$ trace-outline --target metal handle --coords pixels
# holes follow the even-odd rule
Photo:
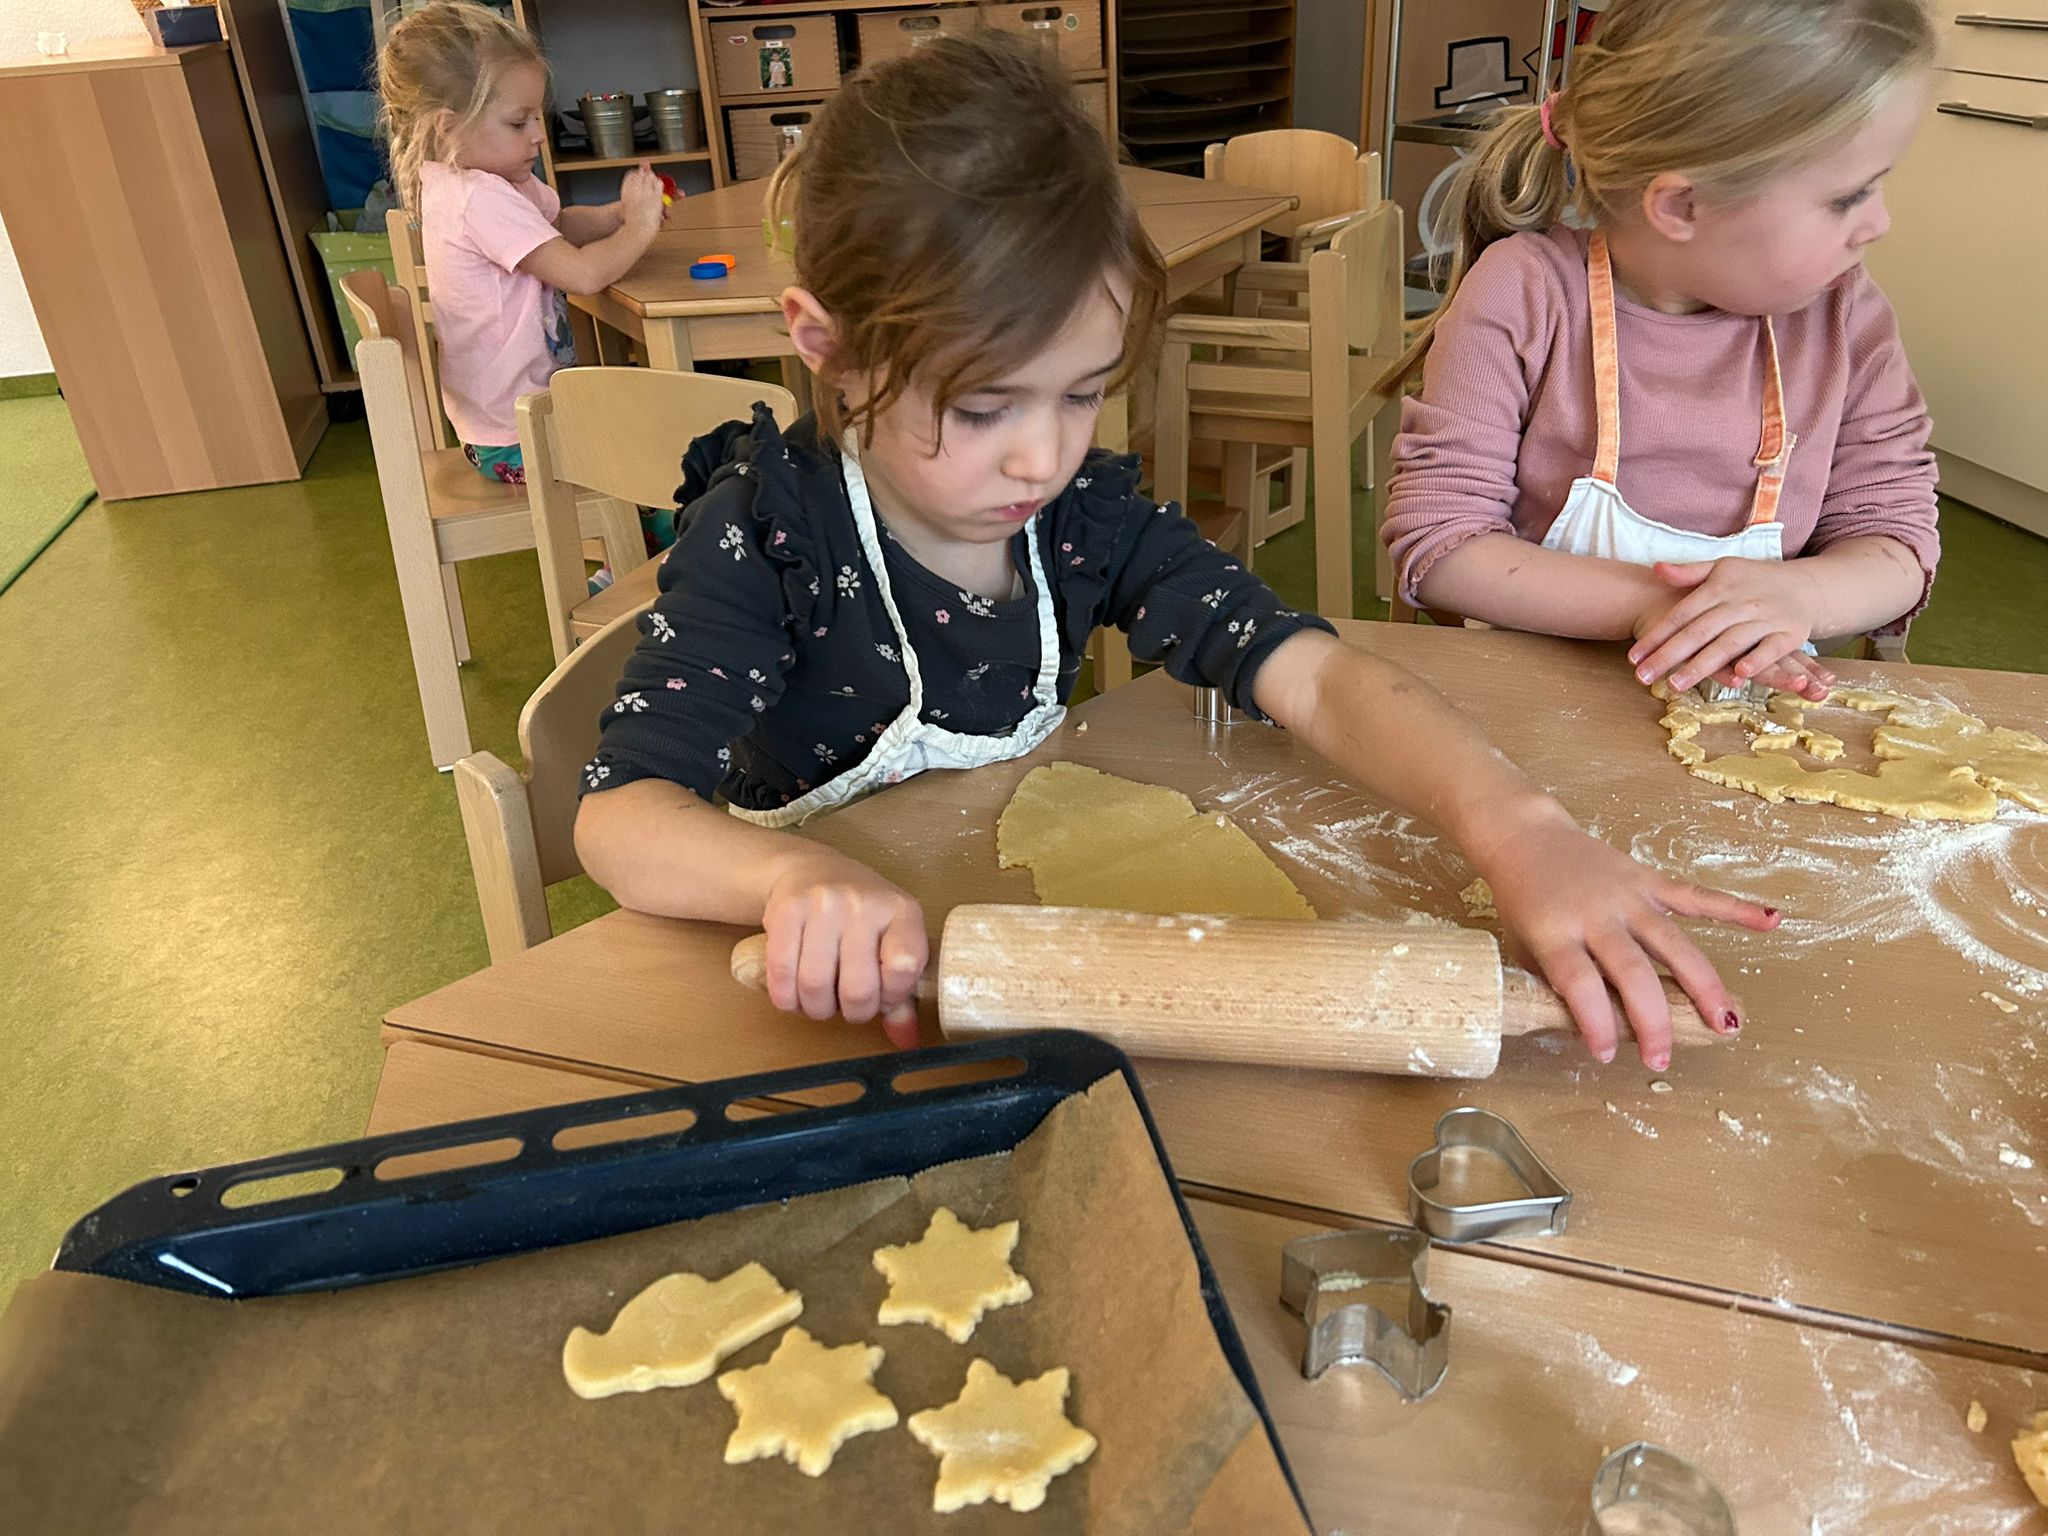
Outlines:
[[[2048,31],[2048,19],[2034,18],[1993,16],[1980,13],[1958,15],[1954,20],[1956,25],[1962,26],[2029,31]]]
[[[2007,124],[2038,131],[2048,131],[2048,114],[2022,114],[1975,107],[1963,102],[1942,102],[1936,107],[1939,113],[1970,119]]]

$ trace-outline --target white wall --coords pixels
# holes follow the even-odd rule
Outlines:
[[[142,35],[146,29],[130,0],[5,0],[0,5],[0,60],[34,54],[37,32],[62,31],[72,44],[117,37]],[[34,317],[4,226],[0,226],[0,377],[50,372],[50,357]]]

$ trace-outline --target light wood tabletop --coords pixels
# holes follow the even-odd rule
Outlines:
[[[753,181],[688,196],[673,207],[666,227],[634,269],[604,293],[571,300],[594,319],[641,342],[651,367],[690,368],[698,360],[787,356],[791,350],[782,326],[777,298],[795,280],[787,255],[765,246],[762,229],[764,181]],[[1256,257],[1260,225],[1296,204],[1292,196],[1129,167],[1123,171],[1143,223],[1167,263],[1170,302],[1221,278]],[[698,257],[725,253],[737,259],[729,277],[706,280],[690,278],[689,267]]]
[[[1529,1261],[1609,1275],[1636,1286],[2035,1368],[2048,1364],[2048,834],[2048,818],[2009,810],[1982,826],[1912,825],[1826,807],[1774,806],[1691,779],[1666,755],[1654,703],[1611,649],[1524,636],[1362,623],[1340,626],[1353,642],[1407,664],[1446,692],[1598,835],[1652,863],[1784,907],[1789,921],[1773,936],[1695,929],[1746,1003],[1743,1038],[1681,1055],[1657,1085],[1629,1056],[1602,1069],[1574,1041],[1542,1036],[1508,1043],[1499,1072],[1479,1083],[1400,1079],[1148,1060],[1138,1067],[1179,1176],[1193,1186],[1351,1219],[1406,1222],[1408,1162],[1432,1144],[1434,1120],[1455,1104],[1480,1104],[1510,1118],[1576,1194],[1566,1234],[1500,1243]],[[1031,757],[966,774],[934,773],[811,824],[808,830],[918,894],[934,927],[961,901],[1033,901],[1028,874],[997,869],[994,824],[1020,777],[1038,763],[1064,758],[1187,792],[1199,806],[1230,813],[1292,876],[1323,915],[1475,922],[1458,897],[1472,874],[1439,838],[1346,785],[1286,734],[1247,723],[1211,728],[1192,717],[1187,690],[1158,673],[1079,706],[1059,733]],[[731,929],[617,913],[391,1012],[392,1038],[456,1039],[520,1057],[659,1080],[707,1079],[877,1050],[878,1032],[780,1015],[728,979]],[[1843,674],[1951,701],[1998,724],[2037,725],[2048,713],[2048,677],[1844,663]],[[1869,719],[1834,711],[1821,720],[1849,743],[1848,766],[1868,758]]]
[[[1311,1382],[1300,1373],[1303,1326],[1277,1303],[1282,1245],[1322,1225],[1196,1198],[1191,1204],[1204,1243],[1317,1528],[1447,1536],[1553,1536],[1580,1528],[1594,1471],[1607,1451],[1644,1438],[1692,1459],[1728,1496],[1746,1536],[1808,1536],[1815,1531],[1907,1536],[2016,1536],[2041,1526],[2006,1444],[2048,1396],[2048,1376],[1565,1275],[1475,1252],[1435,1249],[1428,1262],[1428,1296],[1451,1307],[1449,1370],[1440,1388],[1420,1404],[1407,1403],[1369,1366],[1338,1366]],[[390,1049],[368,1128],[375,1135],[588,1098],[636,1086],[414,1041]],[[1985,1407],[1985,1431],[1967,1430],[1970,1403]]]

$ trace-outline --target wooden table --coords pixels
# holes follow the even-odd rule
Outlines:
[[[1277,1304],[1280,1248],[1317,1224],[1197,1198],[1191,1209],[1318,1529],[1440,1536],[1550,1536],[1577,1531],[1593,1473],[1606,1451],[1641,1438],[1669,1447],[1699,1464],[1731,1498],[1746,1536],[1810,1536],[1810,1532],[2024,1532],[2031,1503],[2005,1444],[2048,1395],[2048,1376],[1661,1296],[1467,1252],[1437,1249],[1429,1258],[1429,1295],[1453,1308],[1450,1371],[1440,1389],[1419,1405],[1406,1404],[1370,1367],[1334,1368],[1312,1383],[1299,1373],[1303,1328]],[[377,1134],[593,1097],[608,1090],[590,1076],[404,1040],[390,1049],[368,1131]],[[1990,1423],[1978,1436],[1964,1425],[1970,1402],[1982,1402]]]
[[[763,245],[761,180],[685,197],[672,211],[667,226],[632,272],[601,294],[571,299],[596,320],[639,341],[651,367],[689,370],[700,360],[790,356],[791,349],[777,301],[795,278],[787,256]],[[1296,205],[1296,198],[1127,166],[1123,172],[1144,224],[1167,264],[1170,303],[1233,272],[1258,254],[1259,225]],[[691,279],[687,269],[699,255],[729,253],[739,261],[728,278],[706,281]]]
[[[1656,707],[1610,649],[1525,636],[1355,623],[1346,636],[1438,683],[1597,833],[1648,860],[1784,906],[1791,918],[1776,936],[1700,933],[1747,1004],[1744,1038],[1679,1058],[1662,1093],[1627,1059],[1603,1069],[1565,1040],[1515,1042],[1492,1080],[1459,1084],[1145,1060],[1139,1071],[1179,1176],[1190,1185],[1331,1220],[1406,1222],[1405,1169],[1447,1107],[1478,1103],[1509,1117],[1577,1193],[1567,1234],[1488,1245],[1525,1262],[2037,1370],[2048,1362],[2048,819],[2012,814],[1980,827],[1908,826],[1826,807],[1773,807],[1685,776],[1664,752]],[[1233,816],[1285,866],[1324,915],[1467,917],[1457,895],[1471,875],[1442,842],[1342,784],[1286,734],[1246,724],[1217,729],[1194,720],[1182,687],[1156,673],[1084,706],[1032,757],[972,774],[932,774],[814,823],[810,831],[917,892],[935,926],[957,902],[1033,900],[1028,875],[996,868],[993,824],[1019,778],[1037,763],[1063,757],[1176,788]],[[707,1079],[878,1050],[877,1032],[781,1016],[730,982],[725,962],[736,931],[616,913],[392,1012],[392,1037],[443,1040],[559,1065],[657,1080]],[[2048,716],[2048,678],[1844,663],[1843,673],[1945,698],[1995,721],[2032,726]],[[1852,766],[1869,734],[1844,725]]]

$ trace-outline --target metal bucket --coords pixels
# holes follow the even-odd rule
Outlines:
[[[673,88],[646,92],[644,99],[651,119],[658,147],[661,151],[671,153],[701,151],[706,146],[700,92],[694,89]]]
[[[592,156],[601,159],[630,157],[634,152],[634,103],[631,96],[619,93],[596,93],[580,97],[578,107]]]

